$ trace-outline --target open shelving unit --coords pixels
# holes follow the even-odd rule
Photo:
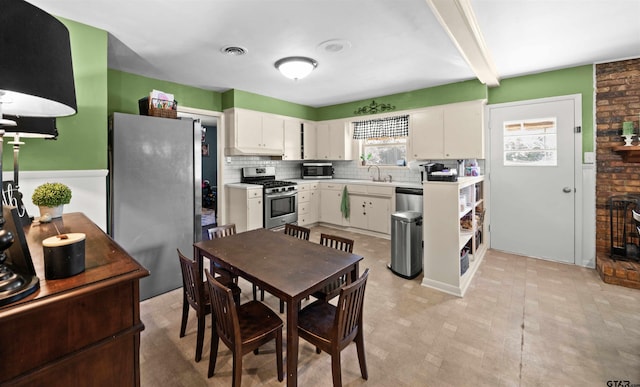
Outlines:
[[[486,251],[484,220],[484,176],[476,177],[460,177],[457,182],[437,182],[427,181],[423,182],[424,216],[423,224],[424,254],[424,274],[422,285],[461,297],[464,295],[483,258]]]

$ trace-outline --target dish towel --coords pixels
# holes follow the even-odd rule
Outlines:
[[[349,196],[347,188],[345,184],[342,195],[341,207],[340,209],[342,214],[345,219],[349,219],[350,215],[350,211]]]

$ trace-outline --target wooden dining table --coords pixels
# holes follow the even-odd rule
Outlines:
[[[346,275],[349,282],[356,280],[359,274],[359,263],[364,257],[342,251],[266,229],[258,229],[225,237],[194,243],[194,256],[202,270],[204,258],[211,260],[228,270],[267,291],[287,303],[286,316],[286,344],[287,386],[297,386],[297,371],[299,338],[298,333],[298,312],[300,301],[341,276]]]

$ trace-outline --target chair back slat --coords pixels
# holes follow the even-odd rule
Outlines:
[[[224,225],[208,229],[207,232],[208,230],[209,239],[220,238],[236,234],[236,227],[234,223]]]
[[[195,306],[202,306],[201,304],[205,297],[205,291],[203,282],[198,275],[198,266],[197,262],[190,259],[185,256],[178,250],[178,254],[179,258],[183,281],[184,290],[189,302]]]
[[[309,239],[310,233],[310,229],[300,226],[292,224],[285,224],[284,233],[291,236],[308,241]]]
[[[359,279],[348,285],[344,285],[341,289],[336,312],[335,323],[335,330],[338,336],[337,339],[341,347],[346,341],[351,342],[356,334],[359,327],[358,325],[361,317],[362,312],[366,285],[369,269],[366,269]]]
[[[228,223],[230,224],[223,225],[216,227],[208,229],[209,239],[222,238],[232,235],[236,235],[236,227],[234,223]],[[235,276],[230,273],[229,271],[222,268],[218,265],[211,261],[210,270],[214,273],[222,278],[224,282],[235,281]]]
[[[351,239],[346,238],[334,235],[321,233],[320,244],[350,253],[354,252],[353,251],[354,241]]]
[[[210,295],[212,311],[215,318],[216,329],[220,338],[229,346],[232,347],[241,343],[239,322],[236,309],[231,290],[220,283],[214,277],[208,270],[205,270],[207,278],[207,282]]]

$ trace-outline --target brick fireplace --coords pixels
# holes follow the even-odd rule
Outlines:
[[[611,258],[610,253],[611,242],[609,198],[616,195],[633,194],[640,195],[640,143],[636,138],[633,145],[639,145],[630,152],[628,147],[623,150],[615,149],[624,144],[621,134],[623,121],[633,121],[636,134],[638,130],[640,117],[640,58],[596,65],[596,161],[597,165],[596,174],[596,269],[604,282],[633,288],[640,289],[640,263]]]

